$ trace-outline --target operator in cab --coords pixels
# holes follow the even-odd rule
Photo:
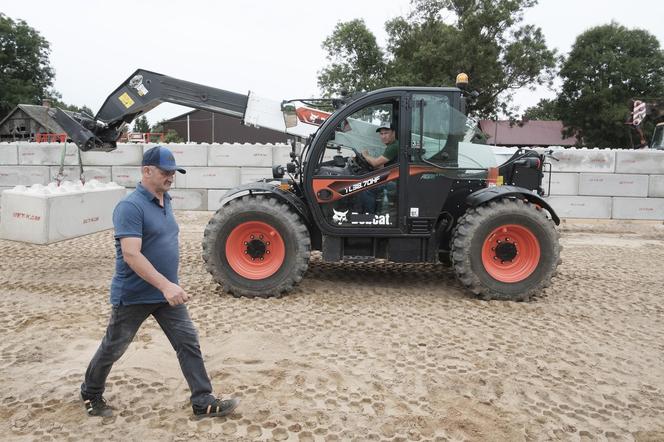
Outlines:
[[[384,152],[376,158],[370,155],[368,150],[363,150],[363,156],[371,166],[375,169],[382,167],[389,163],[393,163],[397,159],[399,148],[399,143],[396,136],[395,123],[383,122],[376,130],[380,137],[382,143],[386,145]]]

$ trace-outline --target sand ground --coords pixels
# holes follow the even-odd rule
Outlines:
[[[146,322],[128,351],[112,370],[105,396],[116,411],[112,418],[87,418],[77,395],[84,370],[104,332],[109,314],[108,289],[113,267],[114,251],[111,230],[43,247],[0,240],[0,356],[0,438],[12,440],[186,440],[190,439],[326,441],[343,440],[488,440],[509,441],[664,440],[664,227],[661,223],[579,222],[562,224],[563,261],[551,287],[530,303],[481,302],[462,289],[447,266],[384,264],[328,264],[314,258],[302,284],[287,297],[265,300],[237,299],[223,293],[203,268],[199,244],[210,213],[181,212],[181,283],[195,297],[188,306],[199,331],[208,370],[217,394],[241,397],[239,412],[228,418],[193,420],[186,386],[173,351],[153,318]]]

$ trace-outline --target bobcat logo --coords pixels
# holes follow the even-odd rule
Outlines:
[[[340,225],[347,221],[347,216],[348,210],[344,211],[345,212],[337,211],[333,209],[334,214],[332,220],[338,224]]]

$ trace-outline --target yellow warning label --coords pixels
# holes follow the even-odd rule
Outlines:
[[[119,96],[119,99],[123,105],[127,108],[129,108],[134,105],[134,100],[130,97],[128,93],[126,93],[126,92]]]

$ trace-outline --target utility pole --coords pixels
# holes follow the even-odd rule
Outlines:
[[[494,147],[495,147],[497,142],[498,124],[498,117],[496,113],[494,123],[495,121],[494,136]]]

